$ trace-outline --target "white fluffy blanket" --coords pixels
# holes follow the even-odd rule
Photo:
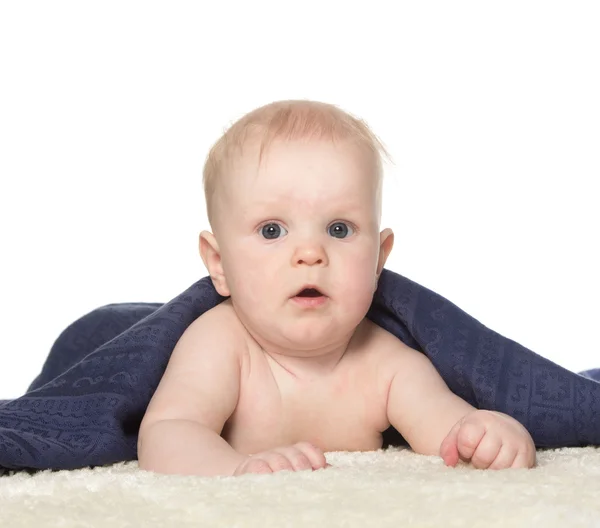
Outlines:
[[[461,463],[457,468],[446,468],[440,458],[417,455],[407,449],[395,448],[384,451],[357,453],[330,453],[326,456],[333,467],[313,472],[283,472],[275,474],[220,478],[169,476],[140,471],[134,462],[92,469],[53,472],[45,471],[32,475],[21,473],[0,477],[0,527],[163,527],[167,526],[279,527],[437,527],[600,527],[600,448],[589,447],[538,451],[538,466],[530,470],[483,471]]]

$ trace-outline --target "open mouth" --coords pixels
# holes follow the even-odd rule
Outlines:
[[[318,289],[313,287],[307,287],[300,290],[292,299],[295,303],[295,304],[303,309],[314,309],[325,305],[329,298]]]
[[[302,290],[297,294],[297,297],[319,297],[324,295],[318,290],[314,288],[306,288]]]

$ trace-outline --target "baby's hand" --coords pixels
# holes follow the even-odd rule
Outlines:
[[[291,446],[277,448],[256,454],[249,457],[240,464],[234,472],[234,476],[241,475],[247,473],[271,473],[284,470],[296,471],[305,470],[315,470],[328,466],[324,454],[318,447],[306,442],[301,442]]]
[[[530,468],[535,465],[536,457],[536,450],[535,445],[528,431],[515,419],[505,414],[497,412],[484,410],[476,410],[463,417],[452,429],[441,444],[440,454],[446,465],[456,466],[460,457],[472,463],[478,469]]]

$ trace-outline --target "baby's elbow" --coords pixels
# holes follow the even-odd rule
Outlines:
[[[157,444],[148,436],[153,431],[148,431],[153,427],[149,427],[149,423],[141,427],[138,433],[137,446],[137,454],[138,465],[140,469],[145,470],[152,471],[154,466],[151,446]]]
[[[137,455],[138,465],[139,469],[144,470],[149,470],[148,462],[148,458],[144,450],[144,439],[142,434],[139,433],[137,443]]]
[[[436,443],[432,443],[414,442],[412,444],[408,442],[411,450],[416,454],[426,456],[440,456],[440,445]]]

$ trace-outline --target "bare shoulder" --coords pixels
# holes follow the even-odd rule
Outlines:
[[[219,330],[222,326],[238,334],[243,328],[236,314],[230,299],[226,299],[226,300],[211,308],[195,319],[186,331],[195,330],[200,326],[216,324],[220,325]]]
[[[226,325],[230,325],[234,326],[238,320],[232,305],[231,303],[231,299],[227,299],[211,308],[195,319],[193,323],[188,328],[188,329],[195,325],[200,325],[199,321],[209,321],[212,323],[220,322]]]
[[[149,404],[144,421],[148,423],[166,419],[183,419],[200,422],[218,431],[234,410],[238,397],[241,367],[246,341],[242,330],[243,328],[229,302],[224,302],[207,311],[191,323],[177,342],[158,386]]]
[[[361,324],[360,332],[364,335],[360,339],[362,342],[362,346],[368,347],[374,355],[378,355],[386,356],[390,355],[392,359],[409,357],[415,355],[423,356],[422,353],[410,347],[393,334],[370,320],[365,318]]]
[[[174,349],[167,368],[167,373],[174,368],[184,369],[198,363],[201,368],[205,368],[204,362],[230,361],[240,366],[248,348],[247,332],[236,314],[230,299],[228,299],[203,313],[191,323],[181,336]]]
[[[230,299],[228,299],[205,312],[193,321],[183,333],[173,352],[172,359],[186,354],[179,351],[188,351],[194,347],[186,346],[196,341],[206,342],[208,340],[214,345],[221,343],[230,351],[242,354],[247,346],[246,331],[239,319],[231,303]]]
[[[358,339],[358,346],[362,349],[367,351],[365,357],[371,362],[377,365],[378,376],[382,376],[387,382],[391,382],[394,376],[399,372],[406,372],[412,366],[424,363],[431,363],[425,354],[410,347],[393,334],[366,318],[361,324],[360,335]]]

